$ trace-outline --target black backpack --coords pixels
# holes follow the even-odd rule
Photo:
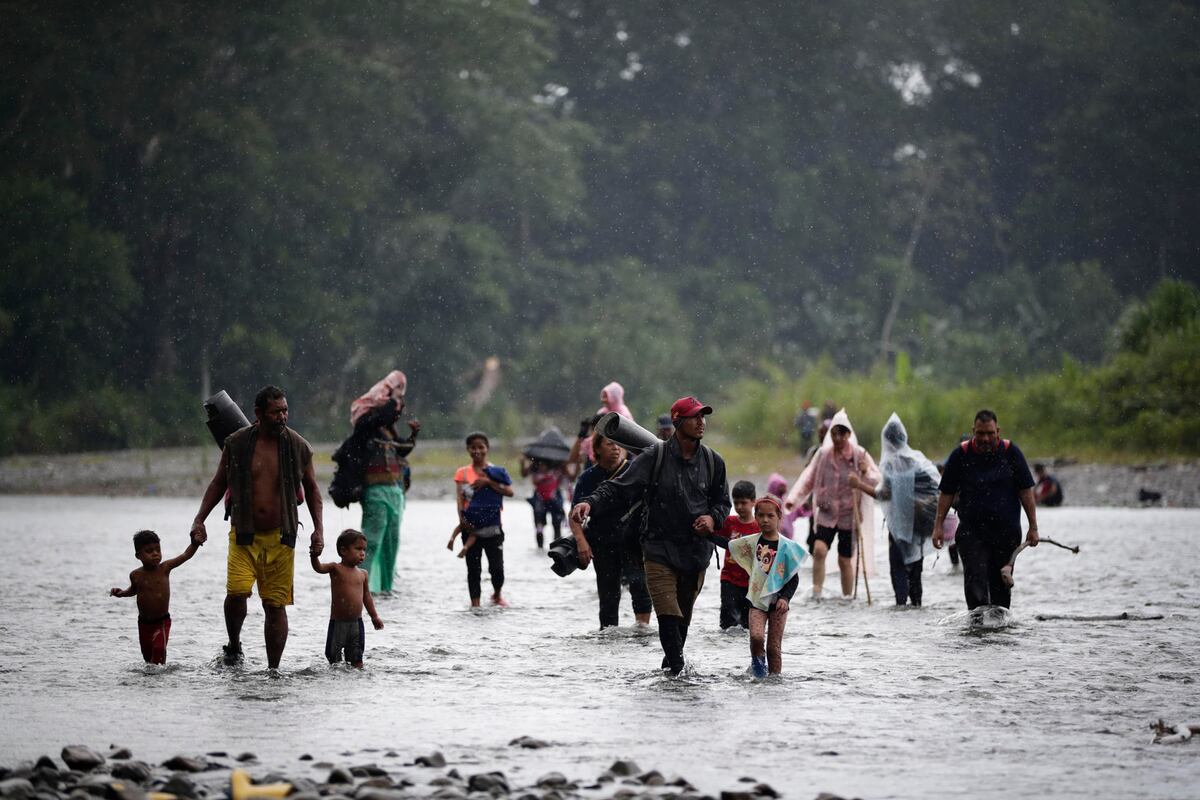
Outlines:
[[[332,458],[336,465],[334,475],[328,490],[329,496],[338,508],[347,508],[353,503],[361,501],[364,489],[366,466],[366,441],[364,437],[351,434],[335,451]]]

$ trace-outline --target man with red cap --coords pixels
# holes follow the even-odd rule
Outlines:
[[[644,504],[641,536],[647,585],[659,625],[659,634],[664,653],[663,667],[676,675],[684,668],[683,650],[694,604],[703,585],[704,577],[715,547],[711,535],[718,531],[731,510],[725,464],[721,456],[701,443],[711,407],[690,396],[679,399],[670,407],[674,436],[641,452],[623,473],[597,487],[587,500],[573,507],[572,519],[581,524],[590,514],[630,507],[640,501]]]

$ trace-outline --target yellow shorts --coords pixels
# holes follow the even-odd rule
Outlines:
[[[266,604],[281,607],[293,604],[294,549],[281,543],[279,528],[271,531],[256,533],[253,544],[247,546],[237,545],[235,531],[230,530],[227,566],[227,594],[239,596],[249,596],[257,580],[260,599]]]

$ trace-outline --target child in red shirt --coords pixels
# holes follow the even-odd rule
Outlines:
[[[724,631],[740,624],[744,629],[749,627],[748,616],[750,605],[746,595],[750,578],[746,571],[727,556],[720,575],[721,596],[720,627]],[[728,535],[730,540],[759,533],[759,527],[754,518],[754,501],[757,493],[754,484],[748,481],[739,481],[733,487],[732,494],[734,513],[728,516],[721,530],[722,535]]]

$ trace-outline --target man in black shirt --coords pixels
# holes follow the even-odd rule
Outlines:
[[[1000,571],[1020,543],[1020,513],[1023,508],[1029,524],[1026,540],[1031,547],[1039,542],[1033,489],[1034,482],[1025,458],[1014,443],[1000,438],[996,415],[990,410],[980,410],[975,417],[972,438],[964,442],[949,455],[939,487],[940,492],[933,534],[933,545],[940,550],[943,543],[943,522],[957,494],[956,506],[960,520],[956,541],[962,561],[966,601],[969,609],[988,604],[1010,608],[1011,590],[1002,579]]]
[[[704,576],[715,548],[711,536],[720,529],[731,508],[724,461],[718,454],[701,444],[711,407],[690,396],[679,399],[670,410],[675,433],[668,441],[641,452],[620,475],[599,485],[587,500],[572,508],[572,520],[579,524],[591,514],[602,514],[616,508],[627,508],[641,499],[647,504],[647,516],[642,541],[646,581],[658,621],[660,640],[665,654],[663,666],[677,675],[684,667],[683,649],[694,603],[703,585]]]

